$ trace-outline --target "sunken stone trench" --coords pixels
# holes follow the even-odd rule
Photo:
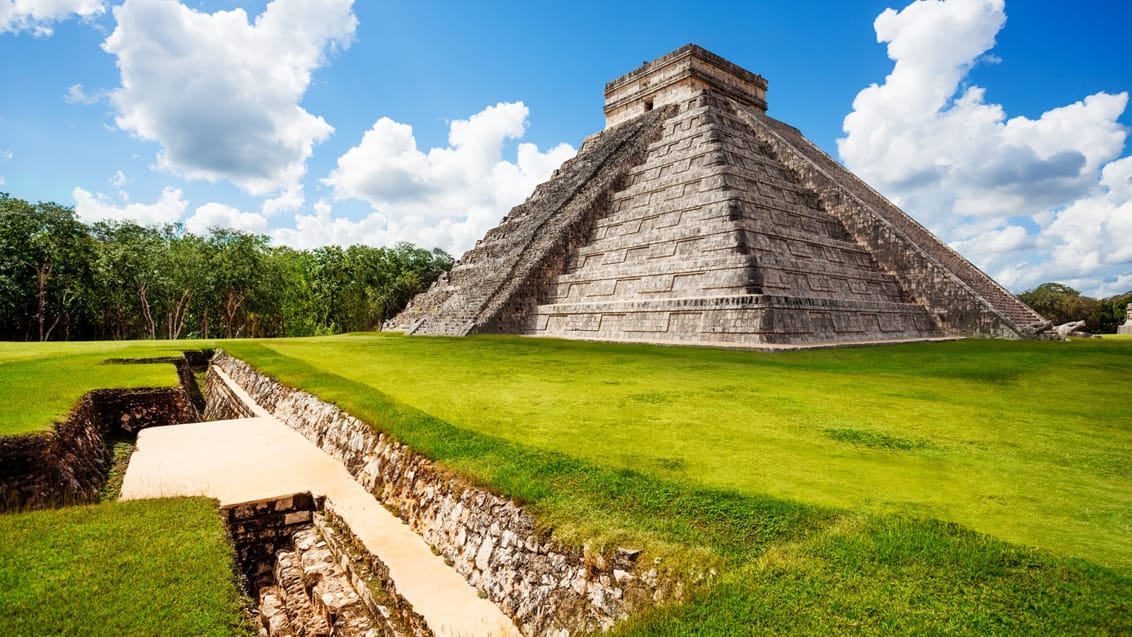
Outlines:
[[[151,427],[200,421],[205,405],[193,373],[195,368],[203,371],[212,352],[187,352],[185,357],[120,360],[107,361],[121,364],[167,362],[176,366],[180,382],[179,387],[118,390],[105,389],[94,390],[83,396],[64,421],[46,432],[0,437],[0,512],[35,509],[96,502],[107,477],[112,461],[107,439],[132,439],[140,430]]]
[[[516,504],[438,467],[430,460],[313,395],[283,385],[221,351],[214,359],[207,379],[208,417],[220,419],[266,412],[337,460],[366,492],[395,515],[472,587],[501,610],[524,636],[562,636],[606,631],[633,613],[684,597],[684,585],[659,574],[656,563],[638,564],[640,552],[628,546],[604,554],[561,544],[538,531],[533,517]],[[374,616],[395,618],[408,634],[429,634],[427,622],[398,592],[398,583],[378,556],[366,550],[337,513],[329,496],[323,511],[310,516],[339,562],[351,565],[343,571],[361,597],[368,589],[376,600],[365,604]],[[279,617],[279,607],[289,617],[306,613],[286,611],[287,599],[304,599],[287,592],[293,573],[290,566],[302,563],[301,553],[320,542],[301,535],[281,542],[269,533],[260,548],[239,551],[250,588],[260,601],[261,617]],[[359,550],[351,558],[349,546]],[[306,520],[293,517],[297,525]]]
[[[252,614],[262,633],[272,637],[366,637],[408,635],[425,636],[434,634],[404,600],[391,593],[369,553],[352,543],[354,539],[344,522],[330,511],[321,511],[326,502],[306,492],[277,498],[227,505],[221,509],[236,548],[244,587],[255,604]]]

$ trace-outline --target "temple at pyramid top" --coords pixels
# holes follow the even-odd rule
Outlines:
[[[522,204],[514,208],[427,291],[417,296],[386,328],[422,335],[462,335],[491,332],[616,341],[679,343],[752,347],[884,342],[962,337],[1036,338],[1048,322],[791,127],[766,115],[766,80],[694,45],[687,45],[605,85],[606,128],[586,139],[576,156],[566,162]]]
[[[738,102],[762,111],[766,111],[767,80],[693,44],[689,44],[642,66],[606,84],[604,110],[607,128],[662,106],[678,103],[703,90],[714,90]]]

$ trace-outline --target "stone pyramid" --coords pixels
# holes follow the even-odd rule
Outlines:
[[[809,141],[797,130],[766,115],[766,80],[694,45],[685,46],[608,83],[605,89],[606,129],[586,139],[580,150],[424,293],[417,296],[386,328],[422,335],[462,335],[491,332],[602,340],[736,345],[848,343],[962,337],[1033,338],[1044,319]]]

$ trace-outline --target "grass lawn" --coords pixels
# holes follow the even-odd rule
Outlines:
[[[49,430],[55,422],[61,421],[84,394],[95,389],[116,388],[167,387],[179,383],[175,368],[169,364],[106,364],[106,359],[175,356],[188,349],[197,349],[203,345],[187,342],[171,343],[166,342],[105,342],[27,343],[0,342],[0,397],[0,436],[30,433]]]
[[[644,634],[728,634],[755,626],[766,632],[882,632],[1099,633],[1132,631],[1132,366],[1132,341],[1116,339],[1047,343],[972,341],[854,349],[766,353],[487,337],[459,339],[361,335],[224,344],[226,349],[286,383],[309,390],[390,432],[431,457],[527,504],[562,537],[604,546],[633,544],[665,558],[669,568],[689,579],[718,570],[717,584],[697,592],[693,602],[646,617],[623,631]]]
[[[235,558],[214,501],[202,498],[120,502],[0,516],[0,618],[5,636],[47,635],[220,636],[248,634],[234,568]]]
[[[324,338],[223,342],[223,348],[288,384],[318,394],[470,478],[525,503],[560,538],[599,547],[634,546],[663,559],[662,567],[693,585],[688,602],[640,616],[617,630],[622,635],[845,634],[1132,634],[1132,379],[1132,339],[1076,340],[1068,344],[973,341],[852,349],[767,353],[500,337],[409,338],[392,335],[350,335]],[[0,542],[54,555],[40,559],[22,551],[0,553],[0,619],[20,613],[33,592],[61,579],[71,600],[115,598],[114,584],[99,584],[95,570],[118,576],[129,551],[84,552],[70,543],[111,525],[86,507],[48,513],[92,522],[24,522],[36,514],[0,517]],[[84,368],[134,371],[149,366],[100,366],[105,358],[158,356],[205,345],[166,343],[0,344],[0,396],[19,388],[37,401],[76,382]],[[166,584],[131,584],[134,611],[108,600],[117,621],[147,622],[138,589],[164,591]],[[130,633],[76,602],[57,614],[78,615],[97,632]],[[143,523],[169,537],[192,530],[178,519]],[[151,551],[140,531],[115,530],[139,553]],[[203,580],[187,565],[153,577]],[[196,604],[202,614],[230,608],[226,597]],[[0,423],[37,407],[0,405]],[[212,540],[178,539],[179,551],[196,552]],[[38,561],[59,565],[57,573],[25,574]],[[61,408],[63,414],[82,392],[107,383],[96,376]],[[68,582],[72,574],[95,582],[93,591]],[[189,627],[176,632],[205,635],[212,629]],[[224,619],[215,624],[222,632],[239,621]]]

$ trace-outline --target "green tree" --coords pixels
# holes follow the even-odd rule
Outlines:
[[[1095,331],[1101,327],[1101,304],[1095,299],[1081,295],[1079,291],[1061,283],[1047,282],[1018,295],[1019,299],[1056,324],[1060,324],[1072,321],[1085,320],[1088,328]]]
[[[1102,333],[1115,333],[1118,327],[1124,324],[1126,319],[1127,305],[1132,302],[1132,290],[1123,294],[1100,300],[1099,322],[1100,324],[1099,331]]]
[[[85,226],[75,218],[73,210],[53,203],[32,204],[0,192],[0,293],[4,297],[0,309],[4,311],[3,327],[6,338],[49,340],[62,323],[65,338],[86,335],[90,326],[88,314],[92,297],[92,278],[93,244]]]
[[[270,276],[274,269],[268,259],[268,236],[227,229],[213,229],[206,241],[208,248],[208,275],[209,300],[216,305],[204,311],[203,337],[208,337],[210,313],[214,312],[221,324],[222,334],[226,339],[243,336],[255,336],[260,333],[259,324],[265,309],[277,309],[280,300]]]

